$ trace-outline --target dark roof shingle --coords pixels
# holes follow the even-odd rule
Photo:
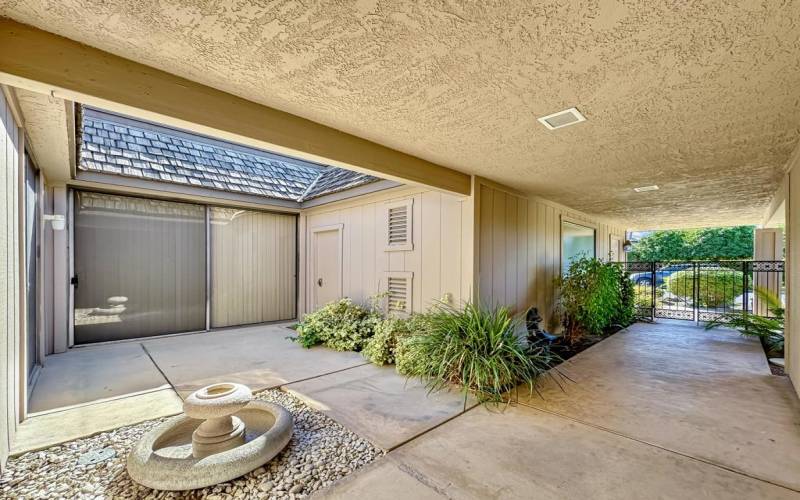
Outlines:
[[[327,194],[378,181],[375,177],[335,167],[325,166],[166,128],[84,108],[80,149],[79,169],[83,170],[262,196],[301,202]]]

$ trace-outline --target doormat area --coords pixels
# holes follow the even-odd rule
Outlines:
[[[311,408],[295,397],[278,390],[268,390],[255,394],[254,398],[279,404],[287,408],[294,416],[294,434],[288,445],[279,455],[262,467],[235,480],[202,489],[183,492],[160,492],[138,485],[130,479],[125,469],[125,464],[129,451],[143,434],[166,419],[157,419],[69,442],[40,451],[27,453],[9,460],[0,482],[0,498],[145,498],[152,499],[207,498],[211,499],[304,497],[329,485],[382,456],[383,452],[322,413]]]

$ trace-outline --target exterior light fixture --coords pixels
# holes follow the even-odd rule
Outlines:
[[[54,231],[60,231],[65,229],[65,219],[64,215],[56,214],[46,214],[42,217],[44,221],[50,221]]]
[[[629,240],[627,239],[623,242],[622,247],[622,248],[625,253],[630,252],[630,251],[632,248],[632,242]]]
[[[656,185],[649,185],[651,186],[647,186],[632,188],[636,192],[641,192],[656,191],[660,188]]]

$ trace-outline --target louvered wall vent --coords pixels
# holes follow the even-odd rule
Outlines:
[[[409,272],[386,272],[385,276],[387,303],[387,312],[409,314],[412,312],[412,285],[413,273]]]
[[[537,119],[549,129],[553,130],[586,121],[586,119],[575,107],[543,117]]]
[[[387,251],[405,251],[413,249],[412,234],[413,199],[397,202],[393,202],[386,205],[387,215]]]

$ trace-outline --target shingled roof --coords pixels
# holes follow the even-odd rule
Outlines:
[[[312,163],[280,155],[111,114],[84,107],[83,114],[78,168],[81,170],[254,195],[300,202],[374,182],[381,179],[344,169]]]

